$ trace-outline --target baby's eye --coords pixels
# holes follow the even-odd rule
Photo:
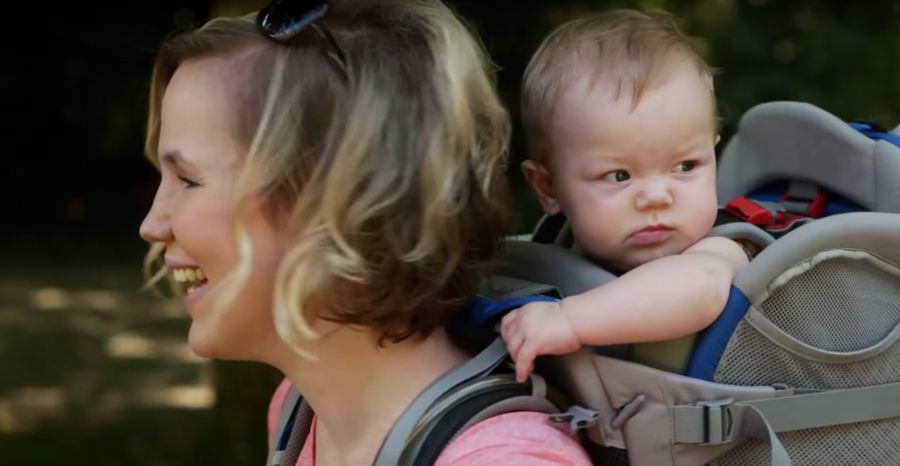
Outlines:
[[[687,162],[682,162],[677,165],[675,169],[676,172],[688,172],[693,170],[696,166],[696,162],[692,161],[685,161]]]
[[[619,183],[626,181],[630,179],[630,175],[627,171],[623,170],[616,170],[603,175],[602,179],[606,181],[614,182]]]

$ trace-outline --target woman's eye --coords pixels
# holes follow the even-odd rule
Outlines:
[[[687,162],[682,162],[677,165],[675,171],[678,172],[688,172],[693,170],[696,166],[696,162],[692,161],[685,161]]]
[[[184,185],[187,188],[193,188],[199,186],[199,184],[188,178],[183,176],[179,175],[178,178]]]
[[[627,171],[623,170],[616,170],[605,174],[602,178],[606,181],[620,183],[626,181],[630,179],[630,175]]]

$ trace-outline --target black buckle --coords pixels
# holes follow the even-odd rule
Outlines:
[[[573,405],[565,412],[557,414],[553,414],[549,416],[549,423],[553,426],[566,431],[572,436],[579,431],[598,424],[599,422],[599,412],[576,405]]]
[[[731,443],[734,439],[735,430],[734,427],[734,400],[730,398],[707,401],[700,401],[694,404],[704,408],[704,442],[699,445],[712,446]]]

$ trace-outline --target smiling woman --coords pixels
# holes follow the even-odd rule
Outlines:
[[[424,388],[471,357],[451,342],[446,329],[472,297],[482,271],[509,224],[505,165],[510,123],[487,72],[488,61],[479,43],[448,8],[436,0],[349,0],[337,2],[277,0],[257,15],[214,20],[197,30],[164,42],[153,72],[147,153],[162,175],[154,202],[141,227],[141,236],[164,255],[166,265],[159,274],[188,284],[184,302],[192,320],[188,342],[194,352],[207,358],[257,360],[279,368],[288,378],[273,400],[271,415],[276,417],[292,384],[315,412],[306,443],[287,464],[330,466],[371,464],[392,424]],[[589,465],[576,439],[551,427],[541,413],[509,413],[476,426],[450,444],[437,465]]]

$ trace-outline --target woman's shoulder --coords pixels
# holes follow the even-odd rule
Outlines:
[[[487,464],[494,466],[592,466],[591,461],[576,437],[567,434],[550,425],[546,414],[531,412],[517,412],[500,415],[483,421],[468,429],[450,444],[439,457],[434,466],[473,466]]]
[[[531,412],[514,412],[493,417],[477,424],[468,429],[447,446],[436,462],[434,466],[476,466],[490,463],[493,466],[591,466],[592,464],[577,438],[562,432],[549,424],[546,414]],[[271,439],[282,409],[292,386],[289,380],[285,379],[276,389],[270,402],[268,414],[268,438]]]

